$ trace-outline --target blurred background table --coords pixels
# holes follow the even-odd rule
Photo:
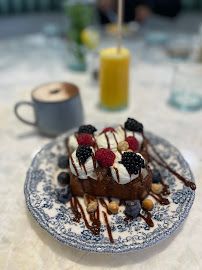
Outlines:
[[[161,30],[172,33],[175,25],[175,31],[185,32],[194,38],[193,31],[197,31],[198,24],[200,20],[201,13],[184,15],[174,24],[156,17],[145,26],[144,30],[139,37],[124,39],[123,43],[131,52],[132,57],[131,66],[131,86],[129,107],[124,111],[111,113],[100,110],[98,106],[98,84],[93,80],[89,71],[82,73],[76,73],[66,69],[66,42],[57,37],[49,37],[40,32],[45,22],[62,23],[62,18],[56,14],[27,18],[21,19],[16,17],[11,20],[9,25],[6,18],[0,19],[0,91],[0,124],[1,128],[0,137],[1,174],[0,203],[0,269],[90,269],[106,269],[110,268],[127,269],[183,269],[202,270],[202,262],[201,258],[202,248],[201,242],[202,236],[201,226],[202,222],[201,205],[200,199],[202,195],[202,133],[201,129],[202,117],[202,111],[190,112],[177,111],[168,105],[173,68],[173,63],[163,50],[159,49],[154,52],[158,54],[155,59],[149,59],[146,54],[147,50],[143,36],[149,30]],[[46,143],[52,139],[39,135],[36,129],[25,125],[18,121],[13,112],[14,105],[18,100],[29,99],[31,90],[38,85],[51,81],[69,81],[79,85],[85,113],[85,122],[93,124],[104,121],[107,125],[123,122],[129,116],[133,117],[144,123],[145,129],[151,131],[168,140],[180,150],[190,165],[196,179],[197,186],[195,202],[187,219],[177,232],[167,239],[153,247],[135,252],[121,255],[92,254],[70,248],[58,242],[43,230],[39,226],[29,213],[26,207],[23,192],[23,186],[27,170],[35,153]],[[110,37],[105,36],[100,44],[100,48],[109,46],[113,44]],[[25,26],[20,33],[11,29],[16,22]],[[31,24],[25,20],[32,20],[32,28],[27,27]],[[161,27],[156,28],[160,20]],[[190,65],[195,64],[190,61]]]

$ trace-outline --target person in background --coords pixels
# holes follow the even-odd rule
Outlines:
[[[153,13],[169,17],[176,17],[179,12],[181,8],[180,1],[181,0],[125,0],[123,1],[124,5],[124,22],[129,22],[134,20],[139,22],[143,22],[145,20]],[[112,16],[117,10],[117,0],[98,0],[98,10],[100,17],[101,23],[104,24],[112,22],[113,16]]]

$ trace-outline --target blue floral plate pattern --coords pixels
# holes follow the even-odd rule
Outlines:
[[[160,169],[165,183],[169,184],[171,194],[167,196],[171,204],[163,206],[156,202],[151,212],[154,227],[149,227],[141,217],[138,217],[132,221],[124,222],[124,206],[120,207],[121,212],[108,216],[115,244],[111,244],[108,237],[106,226],[103,219],[101,219],[101,230],[99,235],[94,235],[86,228],[82,217],[79,223],[73,222],[73,215],[70,207],[70,203],[64,204],[58,201],[58,191],[61,187],[57,184],[57,176],[60,171],[57,164],[59,156],[66,154],[65,142],[65,136],[70,135],[74,132],[71,131],[57,138],[50,143],[43,147],[41,151],[35,156],[27,173],[24,190],[27,207],[40,226],[58,240],[69,246],[85,251],[101,253],[122,253],[149,247],[168,237],[177,229],[187,216],[193,203],[195,195],[194,191],[187,187],[173,175],[164,168]],[[170,167],[178,172],[188,180],[195,182],[189,166],[177,149],[165,140],[147,131],[147,137]],[[85,209],[83,198],[78,199]]]

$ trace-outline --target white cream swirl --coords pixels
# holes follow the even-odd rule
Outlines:
[[[122,142],[122,138],[115,132],[113,132],[109,131],[109,132],[104,133],[98,136],[96,141],[99,148],[108,148],[108,142],[109,144],[110,150],[113,151],[117,150],[117,145],[121,140]]]
[[[125,166],[124,165],[120,163],[116,160],[114,164],[110,168],[112,175],[113,179],[119,184],[126,184],[137,178],[139,176],[139,172],[138,174],[132,174],[130,175],[127,170]],[[146,177],[147,173],[147,172],[146,168],[141,168],[141,173],[144,179]],[[144,159],[142,155],[138,153],[137,154],[141,156],[142,159]]]
[[[70,168],[71,172],[76,176],[77,176],[81,179],[87,179],[89,175],[90,176],[93,175],[94,171],[94,168],[93,159],[91,155],[86,161],[84,165],[79,163],[79,161],[76,155],[76,150],[72,153],[70,160],[69,158]],[[73,166],[71,158],[73,159],[73,161],[74,165]],[[94,151],[93,148],[91,148],[93,152],[94,155]],[[96,161],[96,163],[96,168],[98,165]]]
[[[77,139],[75,135],[74,134],[70,136],[68,141],[68,145],[70,149],[71,153],[72,152],[77,149],[78,145]]]
[[[143,137],[141,133],[137,132],[135,132],[125,129],[125,132],[123,129],[121,125],[120,126],[119,125],[117,129],[116,127],[117,134],[123,139],[121,140],[125,140],[125,135],[126,133],[126,137],[132,136],[136,136],[134,137],[138,140],[139,144],[140,147],[143,141]]]

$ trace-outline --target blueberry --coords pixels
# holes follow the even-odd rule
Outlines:
[[[58,175],[57,179],[58,177],[58,180],[59,184],[64,185],[68,185],[70,182],[70,177],[68,173],[66,172],[62,172]]]
[[[160,173],[157,169],[153,169],[152,172],[152,179],[153,183],[159,183],[161,179],[161,177]]]
[[[126,211],[125,209],[126,214],[133,217],[134,218],[136,218],[139,214],[141,210],[141,205],[139,200],[135,200],[131,201],[126,201]]]
[[[72,196],[71,191],[70,191],[68,186],[67,186],[59,192],[58,200],[63,203],[67,203],[70,199]]]
[[[63,169],[66,169],[69,165],[69,156],[63,155],[65,156],[61,156],[58,161],[58,166]]]

